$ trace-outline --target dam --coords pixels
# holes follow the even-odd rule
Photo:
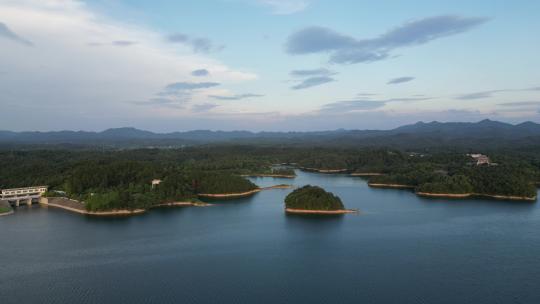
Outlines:
[[[25,203],[30,206],[33,202],[33,201],[38,199],[48,190],[48,186],[31,186],[33,187],[28,187],[5,189],[1,189],[0,200],[7,201],[12,205],[18,207],[21,203]]]

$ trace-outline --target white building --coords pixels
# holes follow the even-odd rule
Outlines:
[[[153,188],[161,183],[163,181],[160,179],[153,179],[151,182],[152,188]]]
[[[484,164],[488,165],[491,163],[489,157],[485,155],[481,154],[467,154],[476,161],[476,165],[484,165]]]

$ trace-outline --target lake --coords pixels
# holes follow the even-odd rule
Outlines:
[[[87,217],[62,210],[37,206],[18,208],[14,215],[0,217],[0,230],[2,241],[0,248],[0,303],[342,303],[540,303],[540,209],[537,203],[526,203],[475,199],[457,200],[418,198],[411,191],[369,188],[363,178],[340,175],[327,175],[297,171],[297,179],[252,178],[260,187],[286,183],[318,185],[340,196],[347,208],[358,208],[362,213],[331,217],[285,215],[283,201],[291,189],[278,189],[263,191],[249,198],[217,202],[213,206],[155,209],[143,215],[123,218],[101,218]]]

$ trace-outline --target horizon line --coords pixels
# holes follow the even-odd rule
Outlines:
[[[100,131],[90,130],[75,130],[71,129],[49,130],[45,131],[41,130],[30,130],[16,131],[4,129],[0,129],[0,132],[23,133],[43,133],[76,132],[95,133],[97,134],[112,130],[129,129],[157,134],[163,134],[184,133],[201,131],[214,132],[247,132],[255,134],[262,133],[309,133],[324,132],[347,131],[391,131],[402,127],[420,124],[430,124],[434,123],[447,124],[457,123],[464,124],[477,124],[483,122],[491,122],[504,124],[514,126],[523,125],[521,124],[530,123],[540,125],[540,123],[528,120],[517,123],[504,122],[487,118],[476,121],[439,121],[435,120],[427,122],[423,121],[418,121],[414,123],[400,125],[394,128],[382,129],[350,129],[342,128],[304,131],[293,130],[283,131],[270,131],[266,130],[258,131],[243,129],[226,130],[220,129],[200,129],[180,130],[164,132],[153,131],[132,126],[114,127],[107,128]]]

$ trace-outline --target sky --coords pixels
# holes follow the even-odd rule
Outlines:
[[[133,127],[159,132],[182,131],[194,129],[272,131],[300,131],[344,129],[388,129],[420,121],[478,121],[486,118],[512,123],[527,121],[540,122],[540,1],[530,0],[427,1],[295,0],[209,0],[187,1],[159,0],[0,0],[0,130],[28,131],[75,130],[99,131],[117,127]]]

